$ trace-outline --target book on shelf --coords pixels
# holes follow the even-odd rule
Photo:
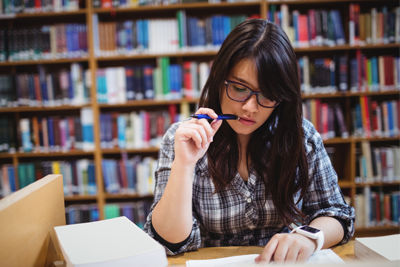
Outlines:
[[[158,147],[160,144],[164,133],[172,123],[183,120],[189,117],[189,114],[178,114],[174,111],[171,110],[172,104],[169,111],[153,111],[149,112],[145,111],[126,113],[120,113],[116,112],[110,113],[104,113],[100,114],[100,144],[103,149],[119,148],[124,149],[139,149],[153,147]],[[180,106],[185,106],[185,103]]]
[[[11,14],[26,13],[30,14],[35,13],[58,12],[77,11],[82,5],[79,0],[59,1],[50,1],[46,0],[38,1],[8,1],[4,0],[0,2],[0,18],[2,14]]]
[[[55,231],[59,245],[68,266],[105,266],[125,266],[129,265],[152,266],[167,266],[168,262],[166,257],[165,248],[145,233],[130,220],[123,216],[121,217],[99,221],[55,227]]]
[[[350,3],[349,8],[349,44],[353,46],[361,46],[371,44],[383,44],[400,42],[400,30],[399,26],[400,20],[400,7],[396,7],[390,11],[386,6],[379,8],[371,8],[369,13],[360,13],[360,4],[356,3]]]
[[[90,70],[84,70],[81,63],[71,63],[70,70],[66,69],[62,69],[58,71],[53,71],[47,72],[42,65],[38,65],[38,72],[35,74],[19,73],[12,75],[0,75],[0,93],[2,96],[0,103],[0,109],[3,107],[22,107],[26,106],[35,107],[51,107],[65,105],[81,105],[90,103]]]
[[[136,224],[139,228],[143,229],[146,222],[147,215],[149,214],[152,202],[148,200],[142,200],[133,202],[126,203],[126,202],[111,204],[105,204],[104,209],[105,219],[109,219],[124,216]]]
[[[81,204],[78,204],[74,205],[69,205],[65,207],[66,225],[73,224],[81,223],[98,221],[100,220],[99,216],[98,205],[96,204],[87,204],[89,205]]]
[[[355,183],[362,183],[384,182],[388,183],[400,181],[400,165],[395,163],[400,162],[400,146],[382,147],[371,147],[370,142],[366,141],[361,141],[361,150],[356,149],[356,172]]]
[[[205,62],[197,63],[199,62],[186,61],[182,64],[169,64],[169,58],[165,57],[158,58],[156,67],[149,65],[117,67],[113,67],[102,69],[98,69],[96,73],[96,84],[97,102],[107,104],[122,104],[128,101],[149,99],[154,100],[173,100],[185,98],[190,99],[195,99],[200,96],[200,92],[208,78],[211,63]]]
[[[303,48],[313,46],[327,46],[344,45],[346,42],[341,15],[339,10],[335,9],[331,10],[319,9],[309,9],[307,14],[302,14],[297,10],[290,11],[288,5],[282,3],[279,8],[275,4],[271,4],[267,14],[267,19],[282,27],[282,28],[286,33],[294,48]]]
[[[177,12],[176,18],[152,19],[137,20],[118,22],[100,22],[97,14],[93,14],[93,37],[95,50],[95,54],[102,57],[121,55],[156,54],[187,52],[217,51],[226,37],[232,29],[249,17],[245,15],[226,16],[222,15],[215,15],[204,18],[188,17],[183,9]],[[257,14],[250,17],[259,17]]]
[[[115,160],[113,159],[102,159],[102,168],[105,187],[106,192],[112,194],[135,194],[144,195],[153,194],[154,191],[155,181],[154,173],[157,166],[157,161],[150,157],[141,158],[140,156],[136,156],[130,159]]]
[[[400,193],[399,191],[389,192],[384,192],[382,187],[372,188],[372,190],[370,186],[366,186],[361,189],[362,193],[356,194],[354,198],[355,202],[354,204],[356,216],[357,219],[355,223],[355,227],[372,227],[395,226],[399,226],[399,215]]]
[[[0,173],[0,189],[1,187],[0,193],[0,197],[6,197],[12,193],[17,191],[17,189],[15,177],[15,169],[13,165],[11,164],[5,164],[1,166]]]
[[[345,122],[343,112],[341,106],[337,103],[333,104],[321,103],[321,99],[306,99],[303,103],[303,117],[312,122],[314,126],[324,140],[336,137],[347,138],[349,137],[349,133]]]
[[[58,116],[42,117],[36,116],[29,118],[21,118],[18,124],[20,133],[18,136],[20,140],[19,145],[19,152],[39,152],[43,153],[76,151],[77,150],[92,151],[94,147],[93,134],[93,116],[91,108],[85,108],[81,110],[81,117],[75,117],[71,116],[63,117]],[[8,140],[9,148],[8,150],[5,149],[1,152],[13,152],[12,147],[15,141],[7,136],[2,134],[3,138],[0,135],[0,140]],[[12,128],[7,129],[3,129],[6,134],[13,130]],[[7,123],[8,127],[14,127],[13,124]]]
[[[0,34],[0,46],[6,48],[1,57],[5,61],[13,62],[35,60],[43,60],[86,57],[88,54],[87,29],[85,24],[64,24],[46,25],[39,27],[24,28],[2,29],[2,34]]]
[[[66,161],[45,161],[18,163],[16,170],[13,165],[7,164],[1,166],[1,187],[3,196],[6,196],[15,191],[23,188],[47,175],[54,174],[63,174],[63,184],[65,196],[84,195],[96,195],[97,191],[97,187],[95,179],[95,168],[93,160],[81,159],[80,160]],[[16,186],[16,177],[18,177],[18,189]]]
[[[347,67],[348,61],[346,56],[339,56],[335,55],[331,58],[315,59],[311,60],[306,56],[300,57],[298,60],[299,69],[301,84],[301,89],[302,93],[307,94],[324,93],[347,92],[348,87],[347,86],[348,81],[347,74]]]
[[[399,253],[400,249],[400,237],[399,233],[394,235],[375,237],[356,238],[354,246],[354,253],[357,258],[364,261],[400,261],[400,255]]]
[[[400,60],[398,56],[386,55],[368,58],[357,49],[356,58],[350,59],[350,92],[382,92],[387,91],[400,90]]]
[[[369,96],[360,96],[359,101],[351,111],[352,129],[352,133],[354,137],[364,137],[368,138],[373,137],[394,137],[399,135],[400,131],[400,101],[398,100],[384,101],[380,103],[376,101],[371,101]]]

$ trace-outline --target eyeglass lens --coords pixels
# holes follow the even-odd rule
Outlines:
[[[245,87],[245,86],[238,84],[229,82],[227,86],[228,90],[227,91],[229,97],[233,100],[241,102],[246,101],[250,96],[252,92],[252,91]],[[277,101],[273,101],[267,98],[264,95],[260,94],[256,97],[258,97],[258,103],[263,106],[266,107],[274,107]]]

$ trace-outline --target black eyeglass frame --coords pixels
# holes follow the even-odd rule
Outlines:
[[[226,93],[229,98],[234,101],[239,102],[244,102],[251,98],[254,95],[256,95],[257,103],[261,106],[265,108],[274,108],[279,105],[280,101],[276,101],[275,105],[273,106],[265,106],[261,104],[260,103],[258,97],[261,93],[259,90],[258,92],[253,90],[247,86],[241,83],[229,80],[225,80],[224,82],[226,86]],[[251,93],[245,100],[239,101],[241,100],[236,100],[230,97],[228,91],[228,87],[229,83],[238,84],[242,86],[243,86],[251,91]]]

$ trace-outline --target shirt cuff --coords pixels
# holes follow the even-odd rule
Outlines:
[[[154,235],[154,239],[166,247],[170,250],[175,253],[176,252],[184,245],[186,244],[190,237],[190,233],[189,235],[184,241],[177,243],[171,243],[162,238],[156,231],[153,226],[152,221],[150,222],[151,226],[151,231],[152,231]]]

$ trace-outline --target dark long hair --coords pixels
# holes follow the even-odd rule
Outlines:
[[[266,122],[253,133],[247,148],[247,156],[250,160],[258,177],[262,178],[265,188],[266,200],[271,198],[285,225],[299,221],[304,215],[296,206],[294,196],[300,192],[299,202],[304,196],[308,183],[308,172],[307,161],[304,144],[304,135],[302,125],[302,104],[298,69],[296,56],[288,38],[281,28],[275,24],[266,20],[258,19],[251,19],[245,21],[236,27],[227,37],[215,58],[207,81],[201,95],[200,106],[213,109],[217,114],[221,114],[220,94],[224,93],[224,80],[237,63],[244,59],[252,59],[257,69],[259,90],[271,100],[281,101]],[[209,171],[215,185],[216,192],[220,191],[229,185],[237,172],[240,154],[236,134],[225,120],[215,136],[207,152]]]

